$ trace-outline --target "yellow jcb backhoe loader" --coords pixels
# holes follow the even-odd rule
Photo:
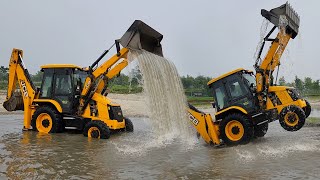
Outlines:
[[[82,68],[78,66],[70,64],[52,64],[40,66],[43,73],[41,88],[37,89],[33,83],[28,72],[23,63],[23,51],[18,49],[13,49],[9,64],[9,74],[7,94],[7,98],[3,105],[5,109],[9,111],[24,110],[24,130],[32,129],[44,133],[55,133],[64,131],[65,127],[75,127],[80,130],[82,130],[84,135],[93,138],[110,138],[110,131],[123,130],[133,132],[133,125],[131,121],[123,116],[120,105],[113,103],[107,96],[108,81],[120,73],[128,64],[127,56],[130,49],[140,50],[143,49],[155,54],[162,56],[161,40],[163,36],[140,20],[136,20],[130,27],[126,33],[107,50],[88,68]],[[100,65],[97,65],[115,44],[117,53]],[[21,93],[15,91],[18,83]],[[124,47],[120,50],[120,44]]]
[[[255,137],[262,137],[267,133],[269,123],[278,119],[282,127],[288,131],[297,131],[304,125],[306,117],[310,116],[311,108],[309,103],[301,97],[297,91],[292,87],[278,86],[273,83],[273,72],[280,64],[280,58],[286,47],[290,39],[294,39],[298,33],[300,18],[288,3],[269,11],[265,10],[261,11],[262,16],[269,20],[274,26],[264,39],[264,41],[255,64],[255,69],[256,73],[240,68],[208,81],[208,85],[212,90],[215,104],[213,104],[216,109],[215,118],[214,122],[210,114],[205,114],[189,104],[189,118],[203,139],[208,143],[219,145],[223,143],[230,145],[245,144]],[[271,41],[271,45],[263,61],[260,57],[266,41]],[[277,28],[279,31],[275,39],[271,39],[270,37]]]

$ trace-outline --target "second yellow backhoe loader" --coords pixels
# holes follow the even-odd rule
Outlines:
[[[130,49],[140,50],[143,49],[155,54],[162,56],[162,49],[160,43],[163,37],[162,35],[141,21],[136,20],[122,37],[121,39],[115,41],[116,50],[116,54],[109,59],[99,65],[98,64],[109,51],[111,48],[107,50],[88,68],[82,68],[78,66],[70,64],[52,64],[40,66],[43,73],[41,88],[37,89],[33,83],[28,72],[23,63],[23,51],[18,49],[13,49],[9,64],[9,74],[7,94],[7,98],[3,105],[5,109],[9,111],[24,110],[24,130],[32,129],[44,133],[53,133],[62,132],[67,127],[75,127],[83,132],[85,136],[105,139],[110,137],[110,131],[124,130],[129,132],[133,131],[133,125],[130,119],[124,117],[120,105],[114,103],[107,96],[108,81],[118,75],[128,64],[127,56]],[[18,85],[20,91],[15,91]],[[123,47],[121,50],[120,43]]]
[[[292,87],[279,86],[275,85],[273,75],[274,70],[280,65],[280,58],[286,47],[290,39],[294,39],[297,36],[300,22],[300,18],[288,3],[269,11],[265,10],[261,11],[262,16],[269,20],[274,26],[266,36],[260,50],[255,66],[256,73],[240,68],[215,78],[208,82],[208,86],[212,89],[216,110],[214,122],[210,114],[203,113],[191,105],[189,105],[189,118],[203,139],[208,143],[219,145],[223,143],[230,145],[245,144],[255,137],[261,137],[265,135],[268,129],[268,123],[278,119],[282,127],[288,131],[297,131],[304,125],[306,117],[310,116],[311,108],[309,103],[301,97],[299,93]],[[260,58],[262,52],[266,41],[271,41],[271,45],[264,59]],[[270,37],[277,28],[279,31],[276,37],[272,39]]]

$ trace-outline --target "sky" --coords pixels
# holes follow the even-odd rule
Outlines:
[[[140,0],[133,1],[79,0],[56,0],[52,1],[44,0],[0,0],[0,66],[8,66],[12,48],[18,48],[24,50],[24,63],[31,73],[36,73],[43,64],[61,63],[76,64],[80,66],[89,66],[102,52],[113,44],[115,39],[119,39],[136,19],[141,20],[164,35],[162,45],[164,56],[173,62],[176,66],[180,75],[204,76],[215,77],[232,70],[240,67],[253,70],[255,49],[260,39],[260,29],[263,19],[260,13],[261,8],[269,10],[284,4],[285,0],[270,0],[266,1],[248,0],[226,0],[222,1],[212,0],[185,1],[179,0],[164,0],[160,1]],[[320,79],[318,72],[320,63],[317,59],[320,39],[318,35],[320,24],[319,0],[290,0],[289,2],[301,17],[299,36],[290,42],[286,52],[281,59],[280,76],[284,76],[287,81],[293,80],[295,76]],[[115,50],[109,53],[115,54]]]

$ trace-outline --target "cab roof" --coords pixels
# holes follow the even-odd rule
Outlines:
[[[41,69],[45,69],[58,68],[68,68],[77,69],[81,69],[83,68],[73,64],[45,64],[47,65],[43,65],[42,64]]]
[[[216,78],[214,78],[207,83],[208,86],[218,81],[219,80],[220,80],[226,77],[241,71],[244,71],[250,73],[253,71],[242,69],[244,68],[239,68],[234,70],[224,74]]]

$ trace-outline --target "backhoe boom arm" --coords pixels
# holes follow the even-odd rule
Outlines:
[[[24,129],[30,129],[32,102],[36,95],[35,87],[31,80],[28,70],[24,67],[22,58],[23,56],[23,51],[18,49],[13,49],[9,64],[9,76],[8,81],[7,96],[6,100],[3,104],[4,108],[8,111],[24,110]],[[15,92],[17,86],[17,82],[21,92]]]

